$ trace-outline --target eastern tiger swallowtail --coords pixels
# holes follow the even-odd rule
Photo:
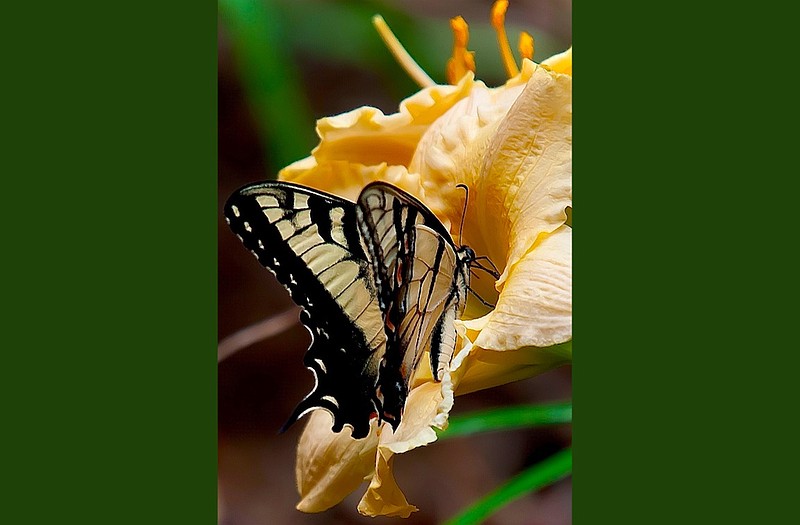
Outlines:
[[[232,194],[223,210],[230,226],[263,266],[271,270],[301,308],[301,320],[313,337],[303,361],[315,376],[316,386],[296,407],[283,429],[316,407],[328,410],[334,416],[333,430],[337,432],[350,425],[354,439],[367,436],[371,418],[387,421],[396,429],[400,421],[411,377],[423,355],[428,351],[433,378],[439,382],[454,352],[456,337],[454,322],[462,314],[467,298],[470,265],[476,260],[474,251],[466,246],[456,247],[447,229],[425,205],[406,192],[387,183],[373,182],[363,189],[356,203],[296,184],[270,181],[249,185]]]

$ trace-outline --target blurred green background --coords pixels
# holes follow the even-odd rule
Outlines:
[[[391,114],[402,99],[419,90],[390,56],[369,20],[380,13],[410,53],[435,81],[444,82],[445,65],[453,44],[448,19],[461,14],[470,25],[470,49],[476,52],[477,77],[492,87],[504,83],[505,77],[494,33],[488,23],[492,1],[423,1],[219,0],[218,61],[218,107],[219,209],[230,194],[244,184],[273,177],[282,166],[307,156],[316,143],[314,120],[369,104]],[[296,404],[313,386],[313,378],[301,362],[310,338],[298,322],[286,332],[239,351],[219,364],[219,523],[229,525],[375,523],[357,513],[356,506],[363,489],[324,514],[308,515],[295,511],[294,448],[303,426],[302,422],[280,436],[276,433]],[[568,445],[572,439],[569,425],[489,434],[450,440],[400,456],[395,462],[397,479],[410,501],[421,509],[406,520],[384,518],[380,521],[412,525],[441,523],[518,472]],[[294,306],[287,293],[254,259],[227,228],[219,212],[219,339]],[[512,0],[505,19],[513,49],[521,29],[535,37],[537,62],[572,45],[570,0]],[[501,405],[569,399],[571,395],[571,368],[563,367],[533,379],[457,398],[454,414]],[[511,504],[486,523],[560,525],[572,523],[570,478]]]

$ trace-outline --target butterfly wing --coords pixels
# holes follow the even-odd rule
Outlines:
[[[452,243],[449,233],[436,216],[420,201],[406,192],[389,184],[381,182],[373,182],[363,189],[358,200],[358,212],[359,222],[373,266],[374,273],[380,294],[381,308],[384,312],[388,312],[391,304],[397,296],[398,289],[408,278],[409,267],[403,268],[403,261],[410,261],[413,256],[413,241],[415,234],[415,227],[419,224],[424,224]]]
[[[304,363],[313,372],[316,382],[314,389],[299,403],[284,428],[315,408],[324,408],[334,416],[333,430],[339,432],[345,424],[353,427],[353,438],[365,437],[369,431],[369,420],[380,412],[380,402],[376,396],[379,368],[387,343],[372,267],[359,231],[354,203],[301,186],[282,182],[265,182],[247,186],[234,193],[226,204],[224,213],[232,229],[263,266],[271,270],[302,309],[301,320],[311,333],[312,342],[304,357]]]
[[[466,304],[468,280],[468,265],[461,260],[460,254],[448,239],[424,225],[417,225],[415,229],[414,255],[410,279],[404,288],[402,310],[404,314],[397,335],[403,348],[416,348],[414,362],[410,361],[411,352],[406,352],[404,359],[406,366],[411,365],[415,371],[418,361],[425,352],[429,352],[432,375],[439,382],[454,353],[456,340],[455,320],[460,317]]]
[[[358,203],[358,218],[378,286],[387,339],[386,354],[381,364],[379,394],[383,408],[382,417],[396,426],[399,422],[410,382],[422,356],[428,351],[433,378],[440,381],[453,353],[456,340],[454,321],[463,311],[468,283],[468,266],[455,246],[448,231],[430,210],[416,198],[388,184],[377,182],[362,189]]]

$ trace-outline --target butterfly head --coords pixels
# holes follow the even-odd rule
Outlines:
[[[462,246],[458,249],[458,256],[460,261],[464,264],[469,265],[475,261],[477,257],[474,251],[468,246]]]

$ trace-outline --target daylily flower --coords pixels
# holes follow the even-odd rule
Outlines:
[[[355,441],[348,429],[334,434],[330,414],[320,409],[311,414],[298,446],[296,473],[300,495],[299,510],[316,513],[335,505],[367,479],[371,482],[358,507],[361,514],[408,517],[414,510],[394,481],[391,468],[394,456],[437,440],[434,428],[445,428],[454,396],[526,378],[571,361],[571,226],[566,224],[568,208],[572,207],[572,56],[571,49],[537,64],[532,61],[533,39],[524,33],[520,42],[522,65],[517,69],[502,27],[507,2],[498,1],[491,14],[510,79],[502,86],[492,89],[474,78],[474,61],[467,49],[468,27],[460,16],[451,22],[455,37],[453,57],[447,66],[449,85],[435,85],[406,55],[400,60],[424,89],[400,103],[399,112],[388,115],[368,106],[317,121],[320,142],[310,156],[281,170],[280,179],[304,184],[354,200],[365,185],[374,180],[388,181],[419,197],[442,221],[454,237],[494,262],[501,274],[497,280],[479,271],[470,284],[486,301],[497,305],[491,310],[471,298],[463,319],[456,322],[460,343],[441,382],[434,382],[428,366],[417,369],[398,430],[373,422],[369,437]],[[375,23],[396,56],[405,53],[379,17]],[[456,187],[465,183],[469,194]],[[463,232],[458,230],[464,213]]]

